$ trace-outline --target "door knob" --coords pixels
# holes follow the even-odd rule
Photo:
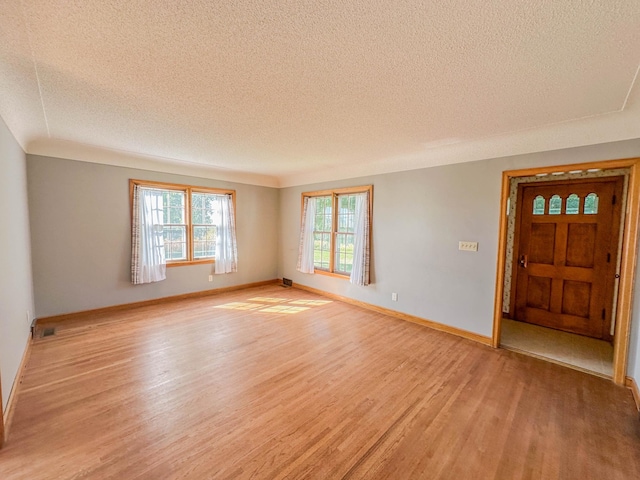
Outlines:
[[[524,254],[519,257],[519,265],[524,268],[527,268],[528,264],[528,256],[525,254]]]

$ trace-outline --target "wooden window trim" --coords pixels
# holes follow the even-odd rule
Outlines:
[[[213,264],[215,259],[193,259],[193,226],[191,216],[191,211],[192,193],[206,193],[220,195],[231,195],[235,214],[236,208],[236,190],[205,187],[181,184],[162,182],[149,181],[137,179],[130,179],[129,184],[130,208],[130,217],[133,222],[133,196],[135,185],[166,190],[175,190],[185,192],[186,201],[185,206],[185,215],[187,235],[187,260],[167,261],[166,266],[171,267],[204,264]]]
[[[338,196],[342,195],[364,193],[369,193],[369,234],[371,239],[373,219],[373,185],[363,185],[365,186],[350,187],[304,192],[301,195],[301,222],[304,209],[304,198],[332,196],[332,226],[330,246],[330,255],[329,270],[320,269],[314,266],[314,273],[344,279],[348,279],[351,275],[335,271],[335,239],[337,231],[337,208]]]

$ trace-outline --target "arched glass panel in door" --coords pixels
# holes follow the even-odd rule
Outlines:
[[[545,213],[545,199],[543,196],[539,195],[534,198],[533,205],[533,215],[544,215]]]
[[[562,200],[560,196],[558,195],[553,195],[550,200],[549,203],[549,214],[552,215],[557,215],[561,214],[562,206]]]
[[[599,199],[597,194],[593,193],[589,193],[585,198],[584,207],[584,214],[598,214],[598,203]]]
[[[566,205],[566,214],[579,214],[580,212],[580,199],[578,195],[576,194],[572,194],[567,198]]]

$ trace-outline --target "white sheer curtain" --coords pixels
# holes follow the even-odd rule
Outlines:
[[[299,248],[299,253],[297,266],[297,270],[303,273],[314,274],[314,226],[315,220],[317,199],[314,197],[304,197],[304,203]]]
[[[161,191],[136,185],[134,189],[133,204],[132,239],[132,284],[142,284],[160,281],[166,279],[166,266],[163,233],[163,196]]]
[[[351,270],[350,281],[352,284],[364,286],[369,285],[370,279],[370,230],[369,197],[369,193],[365,192],[366,193],[357,194],[356,197],[354,235],[354,245],[352,271]]]
[[[216,198],[217,204],[215,209],[219,214],[219,221],[216,222],[217,226],[214,274],[220,274],[237,272],[237,248],[235,226],[235,218],[233,202],[231,195],[220,195]]]

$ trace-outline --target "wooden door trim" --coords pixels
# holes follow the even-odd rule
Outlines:
[[[616,322],[614,343],[613,380],[616,384],[623,385],[625,381],[628,357],[634,283],[634,271],[637,257],[638,235],[638,220],[640,212],[640,157],[575,164],[561,165],[504,171],[502,173],[499,227],[499,239],[497,257],[492,346],[498,349],[500,340],[502,313],[502,303],[504,288],[507,223],[508,219],[506,214],[509,195],[510,179],[543,174],[550,174],[560,171],[629,168],[629,176],[626,200],[626,205],[621,256],[620,278],[617,303]]]

